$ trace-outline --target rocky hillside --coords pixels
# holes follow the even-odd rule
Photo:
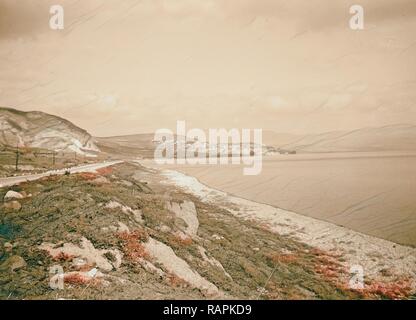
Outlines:
[[[87,155],[95,155],[99,150],[88,132],[76,126],[69,121],[46,113],[36,111],[30,112],[24,112],[9,108],[4,108],[0,107],[0,145],[15,146],[18,144],[22,147],[40,148],[58,151],[71,152]]]

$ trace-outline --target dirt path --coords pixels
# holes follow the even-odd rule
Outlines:
[[[64,173],[68,171],[71,173],[89,172],[93,171],[120,163],[124,161],[111,161],[109,162],[103,162],[85,165],[67,168],[59,170],[53,170],[38,174],[25,175],[21,176],[2,178],[0,178],[0,188],[15,185],[27,181],[33,181],[45,177],[52,175],[61,175],[66,174]]]

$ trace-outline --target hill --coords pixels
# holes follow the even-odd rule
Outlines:
[[[0,145],[14,147],[18,145],[22,147],[39,148],[57,151],[72,152],[85,155],[94,155],[100,151],[87,131],[78,127],[69,121],[46,113],[37,111],[25,112],[10,108],[0,107]]]

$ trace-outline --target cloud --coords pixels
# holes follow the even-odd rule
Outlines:
[[[275,110],[281,110],[289,108],[289,106],[288,102],[281,97],[279,96],[269,96],[268,98],[267,96],[265,106]]]
[[[4,38],[33,36],[40,30],[48,28],[49,16],[49,7],[56,1],[46,0],[39,1],[25,0],[0,0],[0,39]]]
[[[286,1],[280,0],[190,0],[126,0],[119,4],[117,0],[85,0],[81,1],[59,0],[66,10],[67,22],[76,21],[84,16],[88,18],[88,12],[93,8],[99,7],[110,12],[118,12],[121,7],[126,8],[134,14],[138,14],[159,17],[165,15],[180,19],[186,17],[198,18],[214,16],[221,16],[225,19],[240,20],[244,23],[252,21],[256,18],[274,19],[283,20],[295,24],[299,30],[320,30],[336,26],[348,27],[346,22],[350,16],[349,7],[357,1],[347,0],[332,1],[322,0],[309,1],[299,0]],[[32,36],[43,30],[48,30],[49,12],[49,6],[56,4],[56,0],[43,0],[39,1],[27,0],[0,0],[0,38]],[[412,0],[380,0],[376,1],[370,0],[363,0],[359,2],[364,8],[367,22],[374,24],[388,20],[412,18],[416,16],[416,2]]]
[[[339,0],[335,1],[321,0],[308,1],[300,0],[283,1],[281,0],[261,0],[257,1],[247,0],[239,0],[237,5],[235,0],[226,0],[221,1],[222,9],[228,16],[237,18],[258,17],[281,19],[293,22],[302,30],[305,29],[320,30],[337,26],[347,27],[347,22],[350,16],[349,9],[352,5],[357,4],[357,1],[349,0]],[[364,7],[366,20],[371,23],[378,23],[386,20],[403,19],[411,18],[416,16],[416,2],[413,0],[397,0],[393,1],[389,0],[362,0],[358,3]]]

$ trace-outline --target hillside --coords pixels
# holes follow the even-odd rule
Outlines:
[[[390,285],[390,278],[368,278],[369,289],[361,292],[347,287],[348,275],[343,270],[341,257],[301,242],[289,235],[273,233],[271,226],[253,219],[238,218],[233,211],[205,201],[191,193],[170,184],[168,178],[160,172],[142,166],[135,162],[119,164],[93,172],[47,177],[0,190],[0,197],[4,202],[0,209],[1,222],[0,227],[0,299],[225,299],[353,299],[408,298],[411,294],[406,282],[395,281]],[[51,266],[62,268],[57,274],[50,277]]]
[[[284,146],[285,149],[294,150],[301,152],[354,152],[377,151],[411,151],[416,150],[416,126],[403,124],[394,125],[374,128],[365,128],[352,131],[336,131],[313,135],[308,135]]]
[[[21,147],[39,148],[58,151],[71,152],[91,156],[100,151],[92,139],[91,135],[85,130],[78,127],[69,121],[62,118],[38,111],[24,112],[9,108],[0,107],[0,145],[16,147],[17,143]]]

